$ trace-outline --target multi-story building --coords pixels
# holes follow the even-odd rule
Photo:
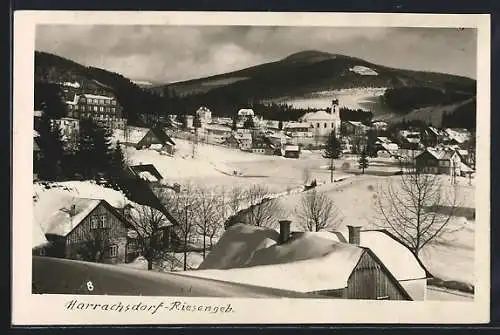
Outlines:
[[[68,117],[78,119],[92,119],[97,122],[105,125],[111,128],[118,128],[123,129],[126,125],[126,119],[123,117],[122,108],[114,97],[90,94],[75,94],[72,101],[66,101],[68,109]]]

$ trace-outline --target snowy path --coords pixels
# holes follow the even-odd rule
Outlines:
[[[319,298],[315,296],[276,289],[264,288],[218,281],[187,277],[169,273],[161,273],[127,268],[118,266],[44,257],[33,257],[33,284],[36,288],[36,293],[61,294],[125,295],[168,296],[219,297],[277,298],[281,297],[298,298]],[[92,292],[87,289],[87,281],[92,281]],[[54,280],[54,273],[58,274],[59,280]]]

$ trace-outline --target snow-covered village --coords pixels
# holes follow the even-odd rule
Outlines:
[[[322,48],[307,39],[282,55],[276,52],[247,62],[239,50],[230,68],[216,63],[230,63],[231,47],[208,60],[204,58],[167,60],[154,71],[147,61],[120,67],[110,66],[111,62],[94,60],[107,58],[106,47],[92,49],[98,56],[85,58],[90,52],[83,39],[98,37],[101,26],[84,32],[49,25],[37,31],[33,115],[33,194],[32,293],[220,297],[277,297],[425,301],[473,301],[475,285],[476,81],[465,74],[423,61],[418,69],[393,60],[393,65],[360,52],[335,53],[335,46]],[[247,42],[244,30],[222,36],[220,41]],[[128,35],[127,49],[146,47]],[[52,47],[54,31],[60,34],[58,45],[68,44],[72,48]],[[185,78],[173,76],[186,62]],[[262,50],[277,43],[271,35]],[[198,33],[209,38],[213,32],[208,28]],[[399,34],[396,28],[387,35],[388,40]],[[86,49],[77,55],[79,40]],[[412,55],[419,61],[429,55]],[[212,64],[209,72],[202,69],[208,63]]]

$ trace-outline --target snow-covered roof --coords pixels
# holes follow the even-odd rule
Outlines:
[[[251,109],[240,109],[238,112],[238,116],[254,116],[254,111]]]
[[[452,159],[455,154],[457,153],[456,150],[441,150],[433,148],[427,148],[426,151],[427,152],[433,156],[435,158],[439,160],[448,160]],[[422,152],[419,156],[422,154],[423,154]]]
[[[286,145],[285,147],[285,151],[299,151],[299,146],[297,145]]]
[[[138,173],[140,177],[141,178],[147,181],[153,182],[157,182],[159,180],[148,171],[142,171]]]
[[[370,249],[398,281],[426,279],[426,271],[407,248],[385,231],[377,230],[362,230],[360,234],[360,246],[346,243],[348,233],[326,231],[293,233],[289,241],[281,246],[277,243],[279,235],[276,230],[242,224],[237,224],[227,230],[196,271],[186,272],[187,275],[261,286],[281,288],[302,292],[307,292],[346,287],[349,276],[356,265],[365,248]]]
[[[469,140],[471,134],[465,129],[446,128],[445,131],[448,136],[449,137],[459,143],[463,143]]]
[[[62,85],[64,86],[76,88],[80,88],[80,84],[79,83],[75,81],[76,82],[63,82]]]
[[[101,200],[97,199],[81,198],[75,197],[68,194],[60,193],[36,202],[34,208],[34,221],[39,223],[45,234],[49,234],[61,236],[65,236],[69,233],[89,214],[100,204]],[[74,211],[73,216],[71,213],[72,206],[74,206]]]
[[[335,234],[325,232],[315,233],[295,233],[286,244],[277,245],[278,234],[275,230],[241,224],[237,224],[228,229],[221,238],[216,246],[207,256],[197,271],[182,272],[186,275],[274,288],[279,288],[301,292],[308,292],[332,289],[346,288],[348,279],[363,253],[364,249],[354,245],[338,242]]]
[[[371,249],[398,281],[427,278],[426,277],[425,269],[420,265],[415,257],[410,251],[410,250],[383,231],[373,230],[367,230],[360,233],[360,245],[367,248]]]
[[[324,110],[319,110],[319,111],[307,113],[303,116],[302,115],[301,120],[307,122],[315,120],[331,120],[332,118],[332,114],[329,113]]]
[[[40,136],[38,132],[39,131],[34,130],[33,131],[33,137],[39,137]]]
[[[385,150],[390,152],[397,151],[399,147],[398,146],[396,143],[382,143],[381,146]]]
[[[285,129],[302,128],[308,128],[310,127],[308,123],[306,122],[288,122],[284,127]]]
[[[98,99],[111,100],[115,99],[112,97],[99,95],[89,94],[82,94],[82,96],[88,99]]]
[[[201,108],[200,106],[196,112],[197,113],[206,113],[210,112],[211,114],[211,110],[208,108],[204,106],[201,106]]]
[[[460,164],[460,170],[463,172],[473,172],[474,170],[464,163],[462,161]]]
[[[234,135],[235,139],[240,140],[246,140],[250,141],[252,140],[252,136],[251,133],[234,133]]]
[[[203,127],[203,128],[208,131],[212,130],[215,131],[223,131],[230,132],[232,131],[231,127],[225,125],[215,124],[208,124]]]
[[[43,113],[43,111],[38,110],[34,110],[33,112],[33,116],[36,117],[41,117]]]
[[[391,140],[386,137],[377,137],[377,140],[383,143],[391,143]]]

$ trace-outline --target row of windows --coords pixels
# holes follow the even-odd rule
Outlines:
[[[328,123],[325,122],[323,125],[324,128],[327,128],[328,127]],[[316,128],[320,128],[321,126],[319,122],[317,123],[316,124]],[[332,122],[330,128],[334,128],[335,126],[334,122],[333,124]],[[311,124],[311,128],[314,128],[314,124],[312,122]]]
[[[79,101],[83,103],[93,104],[106,105],[116,105],[116,100],[102,99],[93,99],[91,98],[87,99],[82,97]]]
[[[111,228],[111,223],[109,219],[108,221],[107,215],[103,214],[104,215],[95,215],[91,216],[90,220],[91,224],[91,229],[110,228]]]
[[[126,122],[123,119],[114,115],[101,114],[91,113],[73,113],[69,112],[68,116],[78,118],[90,118],[97,119],[105,121],[114,121],[114,120]]]
[[[94,106],[86,105],[81,106],[81,109],[79,105],[68,105],[70,110],[74,110],[89,111],[94,111],[109,112],[114,113],[116,110],[116,108],[114,107]]]

